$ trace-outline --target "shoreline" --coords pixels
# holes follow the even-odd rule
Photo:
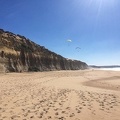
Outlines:
[[[113,71],[120,71],[120,67],[116,67],[114,68],[89,68],[92,70],[100,70]]]

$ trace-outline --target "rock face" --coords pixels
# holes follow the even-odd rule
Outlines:
[[[85,69],[88,67],[86,63],[80,61],[67,59],[55,53],[50,51],[43,46],[36,44],[23,36],[19,35],[16,35],[10,32],[0,29],[0,72],[13,72],[32,71],[41,71],[60,70],[72,70]]]

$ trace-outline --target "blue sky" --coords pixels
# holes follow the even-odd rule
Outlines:
[[[85,62],[90,65],[120,65],[120,0],[0,0],[0,28],[1,28],[7,31],[13,32],[13,33],[22,35],[38,44],[44,46],[50,50],[59,54],[67,58],[80,60]],[[76,49],[76,47],[80,47],[82,49]]]

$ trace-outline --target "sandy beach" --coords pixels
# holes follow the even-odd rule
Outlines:
[[[0,120],[120,120],[120,71],[114,71],[94,70],[85,70],[81,71],[56,71],[44,72],[40,72],[32,73],[34,72],[26,73],[12,73],[0,74]]]

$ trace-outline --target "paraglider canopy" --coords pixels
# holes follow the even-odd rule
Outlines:
[[[76,47],[76,50],[79,52],[81,48],[80,47]]]
[[[67,41],[68,43],[68,47],[72,41],[73,40],[68,39]]]
[[[68,39],[67,42],[72,42],[72,40]]]

